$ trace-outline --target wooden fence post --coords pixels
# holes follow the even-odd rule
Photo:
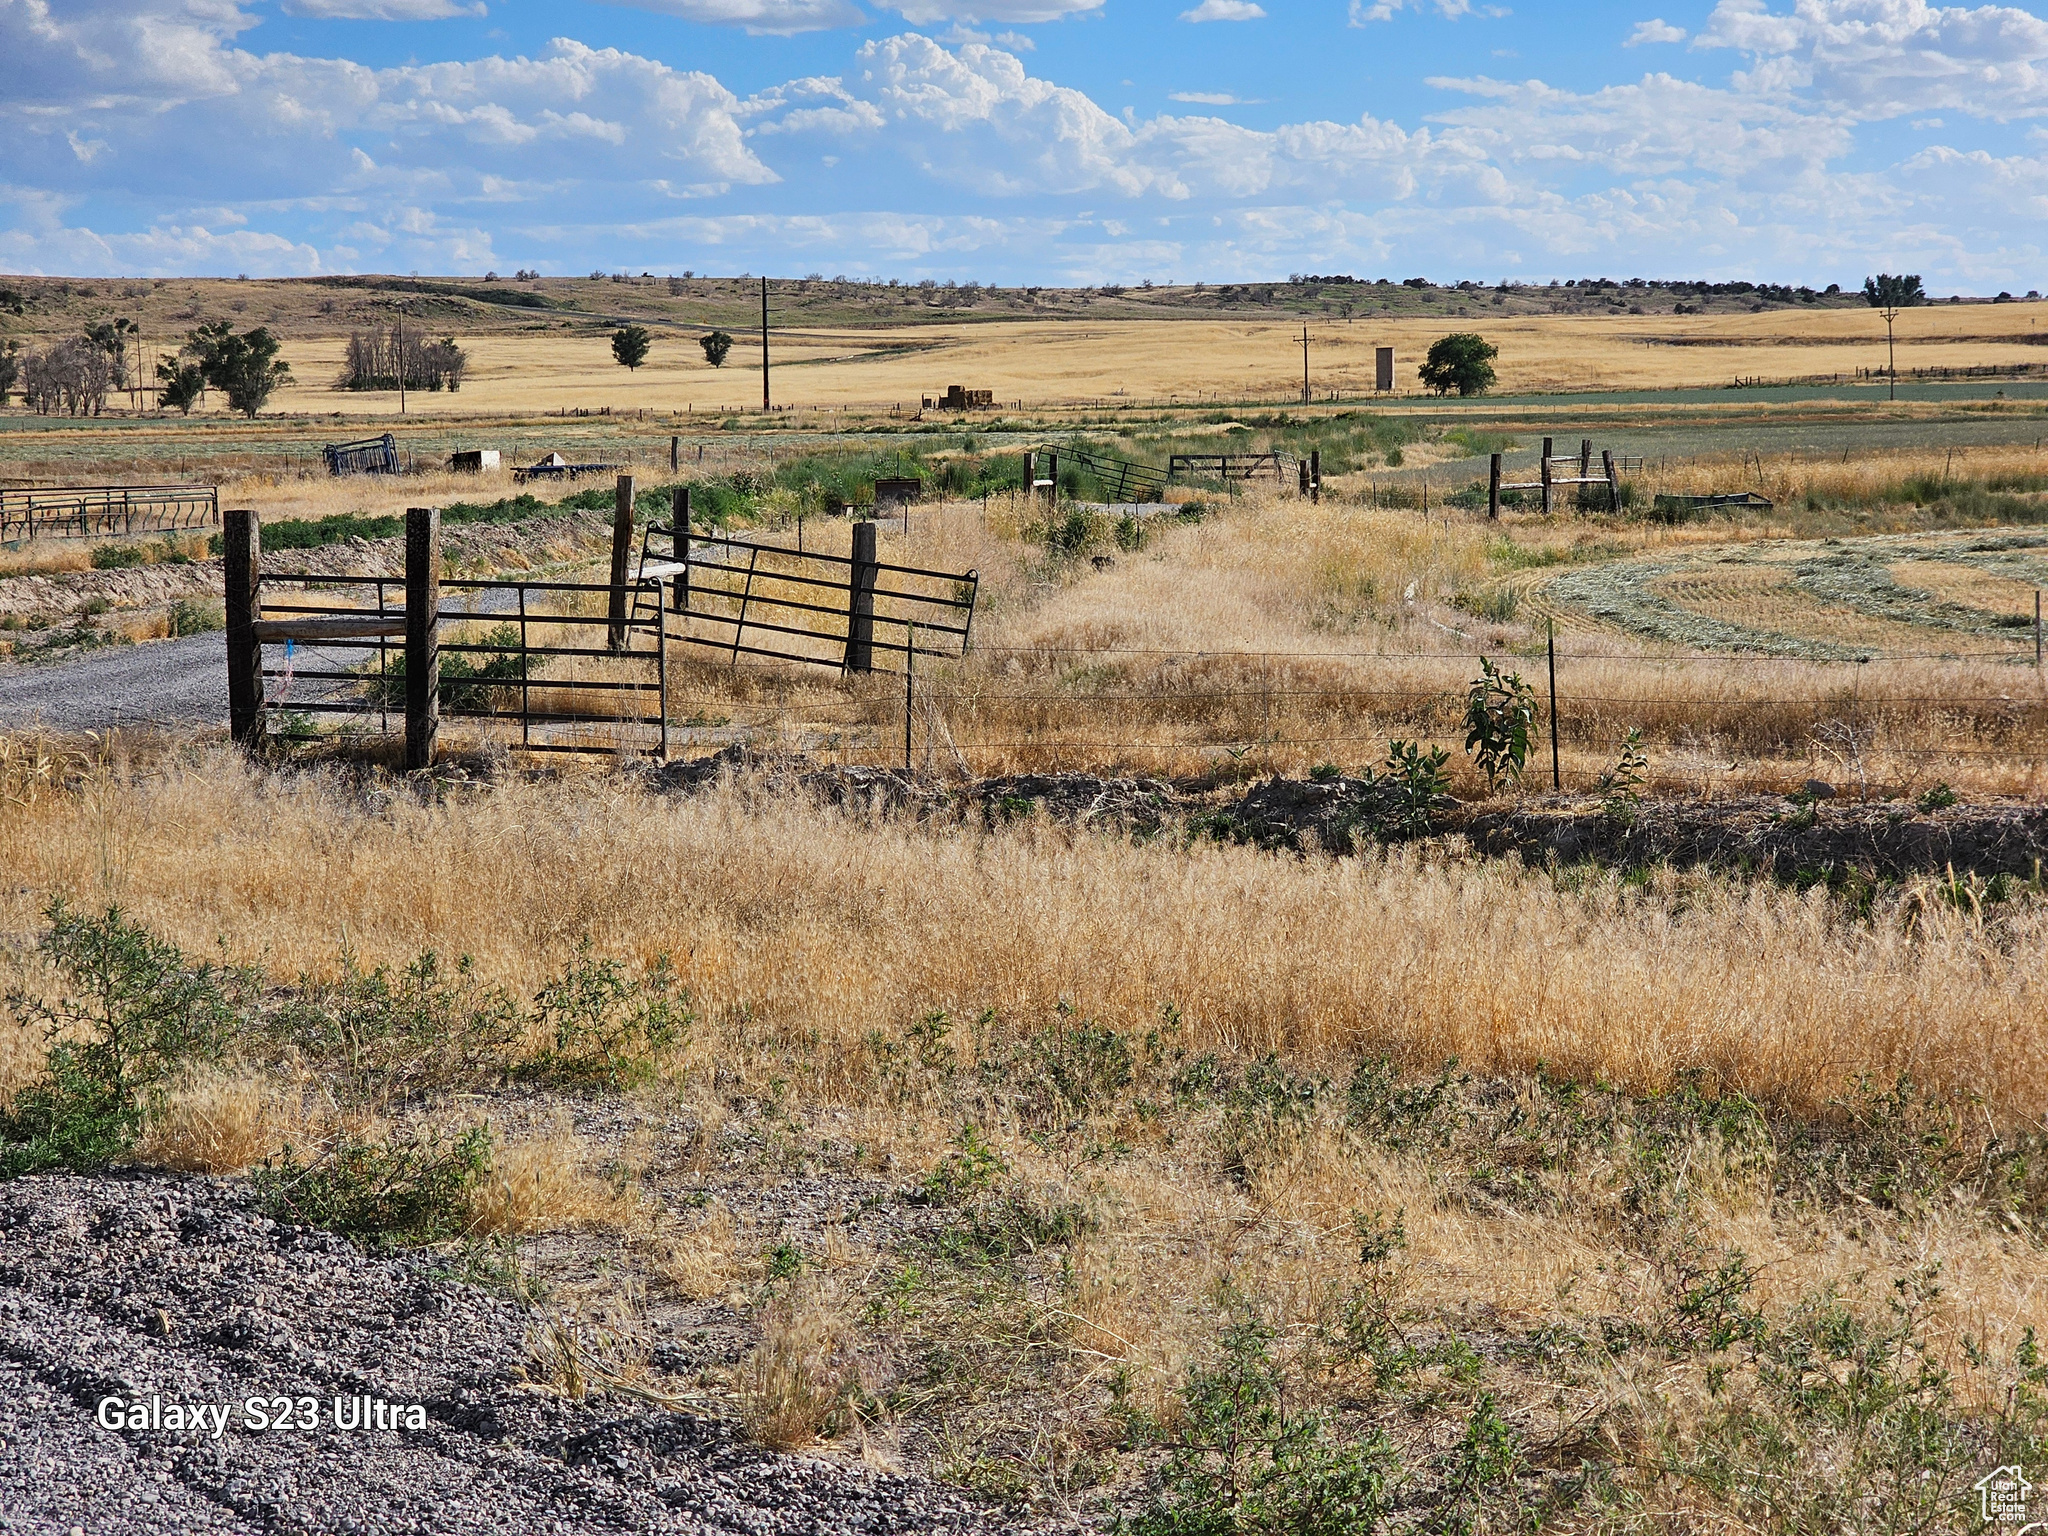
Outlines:
[[[679,435],[671,435],[670,468],[672,474],[679,472],[680,454],[679,446],[680,442]]]
[[[1561,771],[1559,750],[1554,619],[1546,619],[1546,643],[1549,685],[1549,731],[1552,761],[1554,791],[1561,791]]]
[[[875,590],[878,578],[877,531],[873,521],[858,521],[852,527],[852,562],[849,574],[849,623],[845,668],[849,672],[865,673],[872,670],[872,656]]]
[[[1545,437],[1542,441],[1540,468],[1542,514],[1547,517],[1552,514],[1554,505],[1553,496],[1552,476],[1553,438]]]
[[[1602,449],[1603,468],[1609,491],[1609,513],[1617,513],[1620,509],[1620,502],[1618,472],[1612,449]]]
[[[261,648],[254,638],[253,623],[260,618],[260,525],[256,512],[245,508],[225,511],[223,534],[227,655],[231,738],[239,744],[254,745],[262,736],[262,700]]]
[[[1320,491],[1320,449],[1312,449],[1310,456],[1310,490],[1311,500],[1319,503]]]
[[[674,612],[688,613],[690,604],[690,591],[688,567],[690,555],[689,546],[691,527],[691,493],[689,487],[678,487],[672,492],[673,558],[683,567],[674,578],[672,604]],[[802,535],[799,531],[799,549]]]
[[[1583,479],[1590,477],[1592,446],[1592,439],[1582,439],[1580,458],[1579,477]]]
[[[425,768],[432,764],[438,730],[440,665],[438,641],[438,615],[440,592],[439,508],[408,508],[406,516],[406,706],[405,766],[409,771]]]
[[[1310,464],[1306,459],[1298,461],[1298,495],[1303,499],[1307,499],[1310,495],[1311,475]]]
[[[607,644],[610,650],[617,651],[625,646],[627,611],[626,581],[634,525],[635,477],[629,474],[618,476],[615,497],[615,517],[612,542],[608,612],[609,623]]]
[[[1502,453],[1496,452],[1490,455],[1490,476],[1488,510],[1489,520],[1497,520],[1500,513],[1500,498],[1502,474]]]

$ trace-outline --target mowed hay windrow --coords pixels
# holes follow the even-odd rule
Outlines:
[[[689,799],[660,798],[617,778],[499,784],[428,805],[400,796],[374,810],[317,772],[272,779],[223,755],[200,754],[151,777],[93,779],[80,791],[0,814],[20,883],[5,899],[8,927],[26,932],[50,895],[112,902],[197,953],[216,944],[282,972],[330,970],[344,935],[366,962],[402,962],[423,947],[473,956],[486,978],[531,991],[587,936],[605,953],[672,956],[708,1026],[742,1012],[786,1043],[799,1073],[863,1072],[866,1034],[941,1008],[1037,1028],[1059,1003],[1133,1031],[1178,1008],[1193,1046],[1325,1063],[1380,1049],[1421,1070],[1455,1056],[1477,1069],[1552,1068],[1650,1090],[1692,1067],[1771,1102],[1817,1112],[1859,1072],[1979,1094],[2000,1118],[2033,1114],[2048,1086],[2048,916],[2025,904],[1989,920],[1907,891],[1857,921],[1825,893],[1660,876],[1642,889],[1601,877],[1575,888],[1509,865],[1429,867],[1402,856],[1329,860],[1199,843],[1136,844],[1028,822],[1000,832],[928,831],[728,789]]]

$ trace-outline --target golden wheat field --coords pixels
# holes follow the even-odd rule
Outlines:
[[[1302,324],[1275,320],[1096,320],[1073,318],[851,328],[805,324],[771,331],[771,391],[775,404],[897,406],[911,413],[952,384],[993,390],[998,404],[1034,406],[1076,400],[1282,401],[1298,398],[1302,382]],[[1399,393],[1420,394],[1415,370],[1431,343],[1450,330],[1477,329],[1501,349],[1496,364],[1503,392],[1712,388],[1740,378],[1854,378],[1886,367],[1884,322],[1866,309],[1692,316],[1490,315],[1483,304],[1448,316],[1310,320],[1309,381],[1317,394],[1372,395],[1375,348],[1395,348]],[[695,328],[658,329],[647,364],[630,372],[612,360],[608,332],[583,327],[455,335],[472,359],[459,394],[412,392],[406,410],[424,417],[600,409],[706,413],[758,409],[761,399],[759,334],[741,331],[726,365],[715,370],[703,360]],[[1897,322],[1899,369],[2019,366],[2048,359],[2048,303],[1922,307]],[[273,407],[301,413],[389,415],[397,396],[335,390],[347,336],[316,331],[292,337],[285,350],[296,382]]]

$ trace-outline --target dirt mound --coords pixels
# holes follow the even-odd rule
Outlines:
[[[769,792],[797,791],[849,808],[994,823],[1036,813],[1073,825],[1110,826],[1147,835],[1168,828],[1273,848],[1317,847],[1341,855],[1362,845],[1461,836],[1480,854],[1631,867],[1658,863],[1748,871],[1784,879],[1899,878],[1943,873],[2036,879],[2048,857],[2048,805],[1992,800],[1925,811],[1906,801],[1794,800],[1779,796],[1621,801],[1579,796],[1548,796],[1473,804],[1441,795],[1418,806],[1392,780],[1267,778],[1247,788],[1077,774],[1003,776],[955,783],[884,769],[822,765],[800,755],[759,755],[736,745],[709,757],[652,771],[660,788],[688,793],[730,776]]]
[[[742,1443],[726,1423],[614,1397],[570,1402],[521,1381],[529,1314],[509,1301],[436,1275],[422,1259],[368,1257],[334,1235],[272,1222],[257,1211],[247,1187],[203,1178],[137,1174],[99,1178],[34,1176],[0,1186],[0,1526],[38,1531],[209,1532],[531,1532],[604,1529],[709,1533],[995,1531],[1017,1526],[936,1485],[802,1457],[773,1455]],[[336,1427],[381,1400],[414,1428]],[[289,1398],[287,1428],[255,1428],[248,1401]]]

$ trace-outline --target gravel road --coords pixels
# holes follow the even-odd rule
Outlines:
[[[521,1381],[529,1313],[492,1293],[436,1276],[417,1258],[370,1258],[331,1234],[273,1223],[258,1212],[246,1186],[198,1177],[137,1173],[94,1178],[43,1175],[0,1185],[0,1531],[166,1533],[518,1532],[873,1533],[1018,1531],[1027,1525],[934,1484],[747,1446],[726,1423],[614,1398],[572,1402]],[[417,1428],[335,1428],[362,1397],[422,1410]],[[253,1428],[246,1401],[280,1396],[318,1422],[311,1428]],[[203,1428],[169,1428],[173,1407],[206,1411]],[[106,1428],[100,1420],[153,1411],[155,1422]],[[212,1407],[225,1407],[225,1429],[213,1432]]]
[[[59,731],[105,730],[112,727],[206,723],[227,724],[225,637],[215,632],[183,639],[112,648],[65,662],[46,665],[0,667],[0,727],[42,726]]]

